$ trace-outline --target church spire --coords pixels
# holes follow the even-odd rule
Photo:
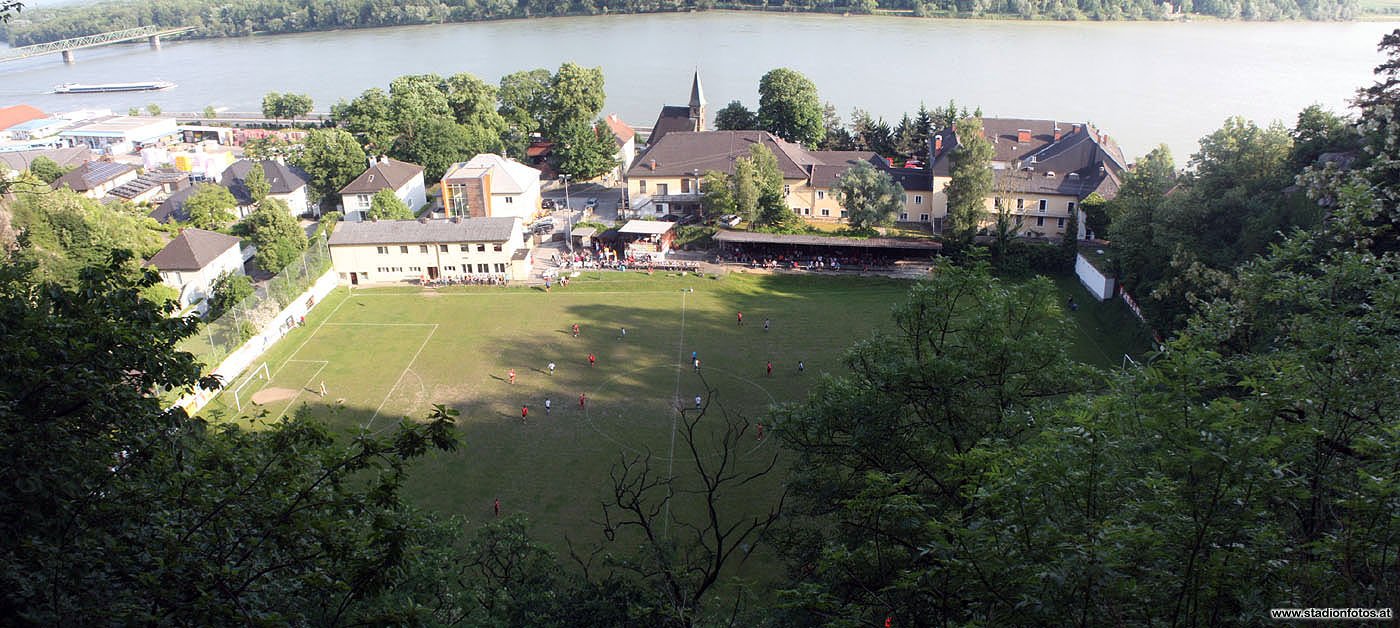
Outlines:
[[[707,103],[704,96],[699,74],[698,66],[694,75],[689,105],[690,111],[690,116],[695,122],[695,131],[701,131],[705,130],[705,111]]]

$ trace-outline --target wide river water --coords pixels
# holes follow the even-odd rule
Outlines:
[[[154,102],[168,111],[198,111],[209,105],[241,111],[256,110],[266,91],[310,93],[318,110],[403,74],[469,72],[492,82],[513,71],[541,67],[553,69],[565,61],[604,67],[608,111],[638,126],[651,126],[661,105],[687,103],[691,71],[699,66],[711,113],[736,98],[756,109],[758,78],[773,67],[790,67],[807,74],[847,121],[856,106],[887,118],[952,99],[998,117],[1029,117],[1092,122],[1117,139],[1132,159],[1159,143],[1169,144],[1180,165],[1197,147],[1197,141],[1232,115],[1291,124],[1300,109],[1314,102],[1341,111],[1358,88],[1372,81],[1371,69],[1383,60],[1375,48],[1382,36],[1400,23],[1216,22],[1159,23],[1023,22],[709,12],[539,19],[405,27],[244,38],[167,42],[156,52],[143,42],[77,51],[76,64],[65,65],[56,54],[0,65],[0,105],[27,103],[49,110],[109,108],[120,111]],[[64,82],[120,82],[170,80],[179,86],[166,92],[72,96],[49,93]]]

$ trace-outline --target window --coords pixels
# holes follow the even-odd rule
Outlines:
[[[439,252],[443,252],[444,253],[449,252],[449,246],[445,244],[440,244],[439,247]]]
[[[460,252],[468,252],[469,250],[469,245],[467,244],[460,244],[459,249],[460,247]]]
[[[937,233],[942,231],[942,219],[935,218],[933,221],[933,230]]]
[[[388,254],[388,247],[386,246],[377,246],[376,249],[378,254]]]
[[[830,216],[830,210],[825,208],[824,208],[819,211],[821,211],[821,215],[825,217]]]
[[[422,272],[422,267],[414,266],[412,266],[407,269],[411,272]]]
[[[817,199],[820,200],[824,200],[827,193],[823,190],[818,190],[817,193]]]
[[[501,252],[503,250],[503,246],[502,243],[497,243],[493,244],[493,251],[497,252]]]
[[[419,245],[419,253],[424,253],[424,254],[429,252],[428,246],[426,245]]]
[[[917,204],[921,204],[923,203],[923,199],[922,195],[915,195],[915,201],[913,201]]]
[[[455,271],[456,267],[455,266],[447,265],[442,268],[446,271]]]
[[[840,217],[844,218],[848,217],[848,211],[844,209],[843,208],[840,212]]]
[[[802,207],[802,213],[805,215],[811,215],[811,208],[804,207],[803,209]]]
[[[1039,227],[1043,227],[1044,225],[1044,217],[1042,216],[1037,216],[1036,221],[1036,226]]]
[[[490,272],[489,269],[489,265],[484,263],[478,263],[477,266],[477,273],[486,273]]]
[[[645,194],[647,191],[647,181],[643,179],[638,181],[639,187],[639,194]]]
[[[400,246],[400,253],[402,254],[406,254],[410,251],[408,251],[408,246]]]
[[[371,207],[371,196],[366,194],[361,194],[356,196],[356,201],[358,209],[367,209]]]
[[[663,196],[668,195],[669,187],[667,183],[657,183],[657,196]]]
[[[662,203],[657,203],[655,206],[655,212],[657,215],[666,213],[666,204]]]
[[[1065,226],[1065,218],[1061,217],[1062,218],[1057,218],[1057,229],[1063,230]]]
[[[1024,209],[1024,199],[1022,198],[1017,198],[1016,201],[1016,209],[1021,210],[1019,209]]]
[[[1075,210],[1075,206],[1076,206],[1075,202],[1071,201],[1070,200],[1067,204],[1067,211],[1072,214]]]
[[[483,243],[478,243],[476,248],[477,252],[485,252],[485,244]]]
[[[908,220],[908,214],[906,213],[901,213],[900,216],[900,220],[903,221]]]
[[[1003,205],[1003,199],[999,197],[994,197],[994,208],[998,210],[1002,209]]]
[[[929,214],[920,214],[920,221],[925,222],[929,222],[930,218]]]
[[[495,266],[495,272],[500,273],[504,273],[506,270],[506,265],[503,263],[496,263]]]
[[[1023,221],[1023,217],[1020,215],[1015,215],[1015,225],[1019,227],[1020,226],[1022,225]]]
[[[686,194],[691,192],[691,180],[686,178],[681,178],[681,193]]]
[[[514,200],[514,197],[508,196],[507,195],[504,199],[505,204],[513,204]]]
[[[388,268],[386,267],[377,267],[376,270],[378,272],[388,272]]]
[[[786,183],[783,187],[783,191],[785,196],[791,194],[791,185]]]
[[[1045,199],[1040,199],[1038,203],[1038,211],[1042,213],[1046,212],[1048,205],[1048,201]]]

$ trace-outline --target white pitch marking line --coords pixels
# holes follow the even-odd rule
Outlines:
[[[675,441],[677,429],[677,423],[680,419],[680,413],[684,411],[684,407],[679,398],[679,390],[683,369],[683,359],[684,337],[686,310],[686,292],[682,292],[682,305],[681,322],[678,343],[678,350],[676,370],[676,382],[673,394],[673,402],[679,413],[673,417],[673,423],[671,431],[670,448],[668,464],[668,479],[674,481],[674,463]],[[666,507],[666,529],[669,533],[670,514],[670,501],[668,500]]]
[[[274,422],[281,419],[294,404],[304,390],[328,365],[329,361],[320,361],[321,365],[306,381],[303,386],[299,387],[294,395],[279,413],[273,420]],[[316,361],[298,361],[301,362],[318,362]]]
[[[388,400],[394,393],[421,353],[438,329],[439,324],[432,324],[432,328],[427,336],[394,383],[390,390],[385,396],[372,416],[362,428],[368,431]]]

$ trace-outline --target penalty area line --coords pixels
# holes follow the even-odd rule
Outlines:
[[[370,429],[390,397],[392,397],[416,361],[423,350],[435,334],[439,327],[439,324],[432,324],[432,327],[418,349],[405,367],[401,372],[394,384],[382,400],[374,413],[362,428],[366,431]]]

